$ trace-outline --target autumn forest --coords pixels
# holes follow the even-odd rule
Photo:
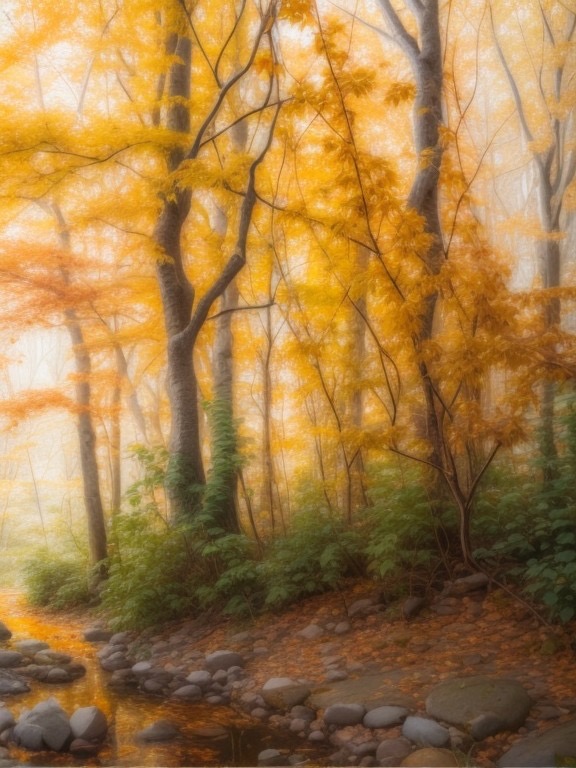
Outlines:
[[[556,622],[576,617],[576,290],[576,5],[573,0],[160,0],[3,0],[0,54],[0,308],[2,340],[0,406],[0,576],[25,580],[34,599],[64,606],[99,596],[121,628],[177,617],[211,606],[234,615],[252,614],[336,587],[349,576],[375,578],[391,598],[424,593],[439,578],[482,570]]]

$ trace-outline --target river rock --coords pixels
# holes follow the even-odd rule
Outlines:
[[[7,668],[19,666],[24,660],[24,656],[20,653],[16,651],[6,650],[0,650],[0,668]]]
[[[368,711],[363,720],[364,727],[373,729],[382,728],[386,728],[401,722],[409,715],[409,710],[403,707],[389,706],[383,706]]]
[[[293,707],[303,703],[308,697],[310,693],[310,689],[306,686],[295,681],[290,678],[271,678],[266,681],[261,691],[261,695],[267,705],[282,711],[288,711]]]
[[[154,723],[136,734],[136,739],[147,742],[160,742],[174,740],[179,734],[179,729],[171,722],[167,720],[161,720]]]
[[[68,717],[56,699],[51,698],[36,705],[33,709],[22,714],[14,728],[14,739],[19,745],[31,750],[38,751],[46,747],[55,751],[61,751],[65,748],[71,737],[71,730]]]
[[[446,768],[459,766],[459,763],[455,755],[450,750],[439,748],[424,748],[415,751],[404,758],[400,764],[402,767],[419,768]]]
[[[26,682],[19,676],[6,670],[0,670],[0,695],[18,694],[28,692],[30,689]]]
[[[137,676],[141,676],[146,674],[150,672],[153,668],[153,666],[150,662],[146,661],[141,661],[136,663],[131,667],[131,671]]]
[[[332,704],[344,701],[364,704],[368,710],[381,706],[389,705],[405,707],[409,709],[414,709],[416,705],[415,700],[392,685],[389,673],[385,672],[357,677],[324,685],[319,689],[314,691],[307,703],[316,710],[326,708]]]
[[[8,640],[12,637],[12,633],[9,629],[4,622],[0,621],[0,642],[4,642]]]
[[[411,753],[413,748],[411,742],[404,738],[400,737],[399,738],[387,739],[381,742],[378,747],[376,753],[376,758],[378,766],[398,766],[405,757]]]
[[[457,726],[470,727],[470,723],[482,715],[488,715],[500,718],[499,731],[493,730],[487,736],[505,730],[516,730],[523,725],[532,704],[531,700],[524,688],[514,680],[481,676],[466,678],[458,678],[445,681],[434,687],[426,699],[426,711],[433,717]],[[495,718],[491,725],[496,726]]]
[[[123,651],[115,651],[108,656],[100,660],[100,663],[103,669],[107,671],[114,671],[131,667],[132,665]]]
[[[48,672],[46,676],[44,681],[47,683],[54,684],[66,683],[71,681],[71,678],[67,670],[57,667],[52,667]]]
[[[72,663],[72,656],[68,654],[49,650],[45,650],[34,654],[33,661],[38,664],[55,665],[53,664],[62,665],[66,665]]]
[[[17,650],[21,653],[27,656],[32,656],[41,651],[49,649],[49,644],[45,642],[32,639],[28,639],[14,643]]]
[[[245,659],[239,654],[237,652],[225,650],[220,650],[211,653],[205,657],[205,666],[209,672],[215,672],[220,669],[227,670],[231,667],[236,666],[243,668],[245,665]]]
[[[84,758],[95,757],[101,748],[101,743],[97,742],[89,741],[82,739],[74,739],[70,745],[69,750],[72,755],[77,758]]]
[[[286,757],[277,749],[267,749],[260,752],[257,759],[258,766],[285,766],[287,763]]]
[[[418,746],[427,747],[442,747],[449,743],[450,739],[449,731],[438,723],[433,720],[416,716],[409,716],[405,721],[402,728],[402,735]]]
[[[457,579],[455,581],[447,583],[443,591],[443,596],[462,596],[481,589],[485,589],[489,583],[489,578],[483,573],[478,572],[471,575]]]
[[[186,678],[187,681],[192,684],[201,688],[207,688],[213,681],[212,675],[206,670],[196,670],[189,674]],[[225,683],[227,680],[227,673],[223,670],[219,670],[214,676],[214,682],[220,682]]]
[[[172,697],[184,700],[191,701],[199,701],[202,697],[202,689],[196,685],[191,684],[180,687],[172,693]]]
[[[70,719],[70,726],[72,734],[75,739],[90,741],[95,740],[103,740],[106,735],[108,729],[108,725],[106,716],[97,706],[87,706],[75,710]]]
[[[296,633],[296,637],[308,640],[312,640],[316,639],[324,634],[324,629],[320,626],[316,624],[311,624],[306,627],[300,631]]]
[[[0,733],[13,726],[16,722],[13,715],[8,709],[4,707],[0,707]]]
[[[544,732],[534,734],[522,739],[512,746],[497,762],[498,768],[546,768],[550,766],[565,764],[560,761],[564,758],[576,758],[576,720],[572,720]]]
[[[328,707],[324,713],[323,720],[328,725],[347,726],[361,723],[366,713],[365,707],[361,704],[355,704],[337,703]]]
[[[93,643],[103,641],[108,642],[112,638],[113,634],[110,630],[105,629],[101,627],[93,627],[88,629],[83,633],[84,641]]]

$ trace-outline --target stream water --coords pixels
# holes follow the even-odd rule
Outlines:
[[[22,711],[51,696],[55,697],[70,716],[77,707],[96,705],[107,715],[111,727],[109,741],[91,764],[105,766],[256,766],[258,752],[268,748],[275,748],[288,753],[302,747],[294,741],[295,737],[256,724],[230,708],[160,699],[144,695],[119,693],[107,687],[107,673],[102,670],[95,655],[97,647],[84,641],[82,621],[72,619],[60,624],[57,617],[37,613],[27,606],[17,593],[1,592],[0,597],[0,617],[13,633],[12,642],[31,638],[48,642],[52,650],[68,653],[86,667],[86,675],[71,683],[51,686],[31,680],[29,693],[6,697],[5,703],[16,718]],[[135,739],[135,733],[159,720],[169,720],[178,726],[182,736],[169,743],[142,744]],[[65,753],[21,753],[17,755],[29,764],[37,766],[56,765],[79,765],[79,761]]]

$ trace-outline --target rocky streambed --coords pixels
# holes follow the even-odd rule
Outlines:
[[[549,645],[555,638],[543,636],[530,617],[509,617],[494,609],[494,596],[486,596],[486,584],[476,578],[453,581],[432,601],[408,600],[392,618],[386,616],[388,610],[375,595],[365,595],[335,610],[333,601],[313,601],[300,613],[294,611],[279,619],[260,622],[240,632],[228,625],[212,628],[196,620],[142,633],[110,633],[103,627],[93,627],[86,632],[105,675],[107,689],[120,695],[182,707],[183,717],[167,710],[133,731],[137,742],[177,746],[193,738],[217,741],[230,733],[220,714],[227,711],[251,724],[266,724],[266,737],[255,744],[249,763],[216,754],[216,763],[183,755],[179,765],[286,765],[305,764],[379,766],[556,766],[576,757],[576,688],[570,689],[574,655]],[[8,750],[17,726],[8,726],[0,736]],[[198,707],[213,713],[199,723],[194,717]],[[566,686],[558,685],[553,675],[563,669]],[[22,670],[16,663],[4,672],[18,677]],[[532,634],[540,645],[535,651]]]

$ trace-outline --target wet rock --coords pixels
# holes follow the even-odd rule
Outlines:
[[[112,638],[113,634],[111,631],[101,627],[93,627],[88,629],[83,633],[83,637],[86,642],[90,642],[92,643],[104,641],[107,642]]]
[[[495,715],[501,719],[501,730],[517,730],[524,722],[530,709],[532,702],[524,688],[517,681],[500,678],[492,678],[484,676],[476,676],[467,678],[458,678],[445,681],[434,687],[426,699],[426,711],[433,717],[457,726],[469,727],[470,722],[482,715]]]
[[[70,719],[70,726],[73,737],[77,739],[89,741],[98,740],[103,740],[106,735],[108,729],[108,725],[106,716],[97,706],[87,706],[75,710]]]
[[[17,650],[24,655],[31,656],[41,651],[49,649],[49,644],[45,642],[32,639],[28,639],[14,643]]]
[[[15,725],[15,720],[13,715],[8,709],[4,707],[0,707],[0,733]]]
[[[354,704],[338,703],[332,705],[326,709],[323,716],[324,722],[328,725],[346,726],[351,725],[355,725],[361,723],[366,713],[365,707],[361,704]]]
[[[316,639],[324,634],[324,629],[316,624],[311,624],[306,627],[300,631],[296,633],[296,637],[298,637],[307,640],[312,640]]]
[[[241,655],[234,651],[220,650],[207,655],[205,659],[205,665],[207,670],[212,673],[218,670],[227,670],[231,667],[236,666],[243,668],[245,665],[245,660]]]
[[[400,737],[382,741],[379,745],[376,752],[376,760],[379,766],[398,766],[405,757],[411,753],[413,748],[410,742],[404,738]]]
[[[301,704],[306,700],[310,693],[310,689],[306,686],[296,682],[290,678],[270,678],[264,685],[261,691],[261,695],[265,703],[274,708],[284,711],[288,711],[294,706]]]
[[[44,681],[51,684],[67,683],[71,681],[71,677],[65,669],[54,667],[49,669]]]
[[[49,650],[45,650],[34,654],[33,660],[36,664],[57,665],[66,665],[72,663],[72,657],[68,654]]]
[[[14,673],[4,670],[0,670],[0,695],[10,695],[24,693],[30,690],[30,689],[26,682],[19,676]]]
[[[36,705],[33,709],[22,714],[14,728],[13,734],[15,742],[26,749],[37,751],[47,748],[56,751],[63,751],[71,738],[71,730],[68,717],[56,699],[51,698]]]
[[[0,642],[5,642],[12,637],[12,633],[9,629],[4,622],[0,621]]]
[[[140,731],[136,734],[136,738],[141,741],[148,742],[159,742],[170,741],[178,737],[179,733],[179,729],[171,722],[167,720],[161,720],[155,722],[150,726]]]
[[[424,748],[415,751],[403,759],[400,764],[402,767],[421,768],[447,768],[460,765],[455,755],[450,751],[446,749],[436,748]]]
[[[258,766],[283,766],[287,764],[286,758],[279,750],[273,749],[266,749],[259,753],[257,758]]]
[[[24,660],[24,656],[20,653],[16,651],[6,650],[0,650],[0,668],[7,668],[19,666]]]
[[[449,743],[450,737],[448,730],[435,721],[426,718],[415,716],[409,716],[405,721],[402,728],[402,735],[409,740],[419,746],[442,747]]]
[[[576,758],[576,720],[572,720],[542,733],[533,734],[519,741],[497,761],[498,768],[546,768],[550,766],[564,764],[559,762],[559,758]]]
[[[199,701],[202,697],[202,691],[200,687],[196,685],[189,684],[179,688],[172,693],[172,697],[180,699],[190,701]]]
[[[387,706],[383,706],[368,711],[363,720],[364,727],[373,729],[382,728],[386,728],[401,723],[409,714],[409,710],[403,707]]]

